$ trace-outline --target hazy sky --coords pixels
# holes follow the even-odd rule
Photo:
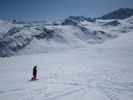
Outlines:
[[[38,20],[51,19],[55,19],[65,17],[72,15],[89,16],[91,17],[100,16],[106,13],[119,8],[133,8],[133,0],[0,0],[0,19],[10,19],[27,20]]]

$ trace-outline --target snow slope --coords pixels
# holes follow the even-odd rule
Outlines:
[[[40,22],[40,24],[35,22],[19,24],[20,23],[15,23],[7,21],[0,21],[0,57],[4,57],[18,55],[36,54],[45,53],[53,53],[71,49],[81,47],[88,44],[93,44],[102,43],[108,40],[113,39],[125,33],[132,32],[133,30],[133,22],[132,24],[133,19],[131,15],[131,17],[124,20],[110,19],[112,20],[91,19],[83,17],[76,17],[72,16],[74,17],[69,17],[60,22],[60,24],[41,24],[44,22]]]
[[[133,100],[133,61],[132,62],[133,56],[133,36],[132,32],[128,32],[130,33],[123,34],[119,37],[115,39],[105,42],[101,44],[91,45],[87,45],[80,48],[71,49],[66,51],[52,53],[29,55],[17,56],[6,58],[0,58],[0,99],[3,100],[82,100]],[[28,80],[31,78],[33,65],[37,65],[39,73],[39,80],[31,82]]]

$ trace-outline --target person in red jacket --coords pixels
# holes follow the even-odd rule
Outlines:
[[[37,80],[37,66],[34,66],[33,69],[33,75],[32,80]]]

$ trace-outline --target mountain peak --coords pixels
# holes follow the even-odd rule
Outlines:
[[[110,13],[106,14],[101,17],[98,18],[101,19],[125,19],[133,15],[133,8],[120,8]]]

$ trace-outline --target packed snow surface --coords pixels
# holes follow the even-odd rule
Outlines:
[[[128,32],[130,33],[123,34],[119,37],[115,39],[102,43],[103,44],[88,45],[77,48],[66,50],[59,52],[48,53],[44,54],[40,54],[28,55],[0,58],[0,100],[133,100],[133,42],[133,36],[132,32]],[[38,65],[38,76],[39,80],[35,81],[29,81],[32,76],[32,68],[34,65]]]

